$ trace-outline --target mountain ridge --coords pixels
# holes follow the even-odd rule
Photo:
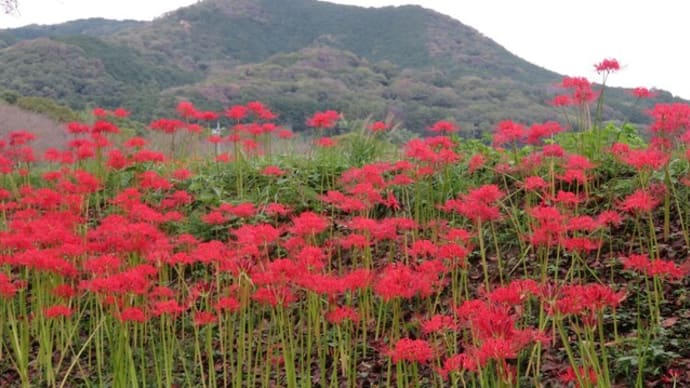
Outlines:
[[[256,98],[277,106],[278,112],[297,130],[304,129],[304,115],[325,108],[339,109],[353,116],[366,113],[380,116],[391,113],[413,130],[422,131],[436,119],[453,119],[472,131],[479,133],[508,118],[531,122],[558,117],[548,103],[561,76],[518,57],[478,31],[446,15],[418,6],[365,8],[312,0],[207,0],[166,13],[150,22],[127,23],[93,19],[66,23],[49,28],[0,31],[0,72],[0,81],[7,89],[22,94],[62,99],[75,109],[92,104],[127,107],[141,120],[171,113],[176,101],[188,98],[203,107],[219,108],[224,104],[240,104]],[[608,119],[644,122],[645,118],[622,89],[612,89],[606,111]],[[345,65],[326,71],[313,55],[347,60]],[[41,58],[53,58],[60,49],[71,54],[52,63]],[[674,101],[668,92],[659,92],[659,101]],[[294,74],[296,79],[275,79],[280,72]]]

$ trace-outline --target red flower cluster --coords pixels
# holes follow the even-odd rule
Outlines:
[[[328,110],[323,112],[316,112],[312,117],[307,120],[307,126],[316,128],[325,129],[329,129],[335,127],[336,123],[342,118],[341,114],[333,110]]]

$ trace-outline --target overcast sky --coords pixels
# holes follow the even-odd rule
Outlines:
[[[413,0],[406,1],[386,0],[333,0],[338,3],[365,6],[377,6],[417,4],[448,15],[478,30],[515,54],[533,63],[560,73],[573,76],[585,76],[594,81],[600,80],[593,68],[593,64],[605,58],[616,58],[624,67],[623,71],[609,77],[609,84],[618,86],[660,88],[690,100],[690,49],[687,40],[690,35],[690,23],[682,1],[666,0],[649,1],[587,0],[570,1],[544,0]],[[195,3],[197,0],[108,0],[20,0],[20,15],[0,17],[0,28],[13,27],[32,23],[47,24],[82,18],[98,16],[116,19],[131,19],[148,20],[179,7]]]

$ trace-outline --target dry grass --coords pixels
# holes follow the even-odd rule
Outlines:
[[[52,147],[59,148],[63,148],[69,137],[66,131],[64,124],[59,123],[45,116],[35,113],[26,111],[20,108],[2,103],[0,103],[0,137],[4,137],[11,132],[16,131],[28,131],[34,133],[38,139],[32,145],[38,156],[42,154],[46,149]]]

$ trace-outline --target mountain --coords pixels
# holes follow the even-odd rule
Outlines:
[[[117,21],[100,18],[90,18],[53,25],[37,25],[35,24],[9,30],[0,31],[0,40],[5,44],[15,43],[20,40],[32,39],[49,36],[62,36],[85,35],[98,37],[111,35],[120,31],[138,26],[145,23],[140,21],[130,20]]]
[[[438,119],[453,119],[470,132],[480,133],[501,120],[509,118],[527,123],[557,118],[560,114],[545,102],[558,92],[555,87],[561,76],[519,58],[476,30],[442,14],[417,6],[366,8],[340,5],[313,0],[206,0],[166,14],[150,22],[120,22],[92,19],[53,26],[36,26],[0,31],[0,81],[5,88],[19,94],[56,98],[77,110],[93,104],[109,107],[123,106],[133,111],[135,118],[146,122],[155,116],[172,114],[176,100],[189,99],[205,109],[218,109],[256,99],[262,100],[279,113],[283,122],[298,130],[303,129],[305,117],[318,110],[335,109],[344,112],[347,117],[364,117],[371,114],[380,119],[390,113],[412,131],[420,131]],[[605,113],[607,118],[641,123],[647,120],[624,90],[610,89]],[[660,92],[657,101],[672,101],[670,93]]]

